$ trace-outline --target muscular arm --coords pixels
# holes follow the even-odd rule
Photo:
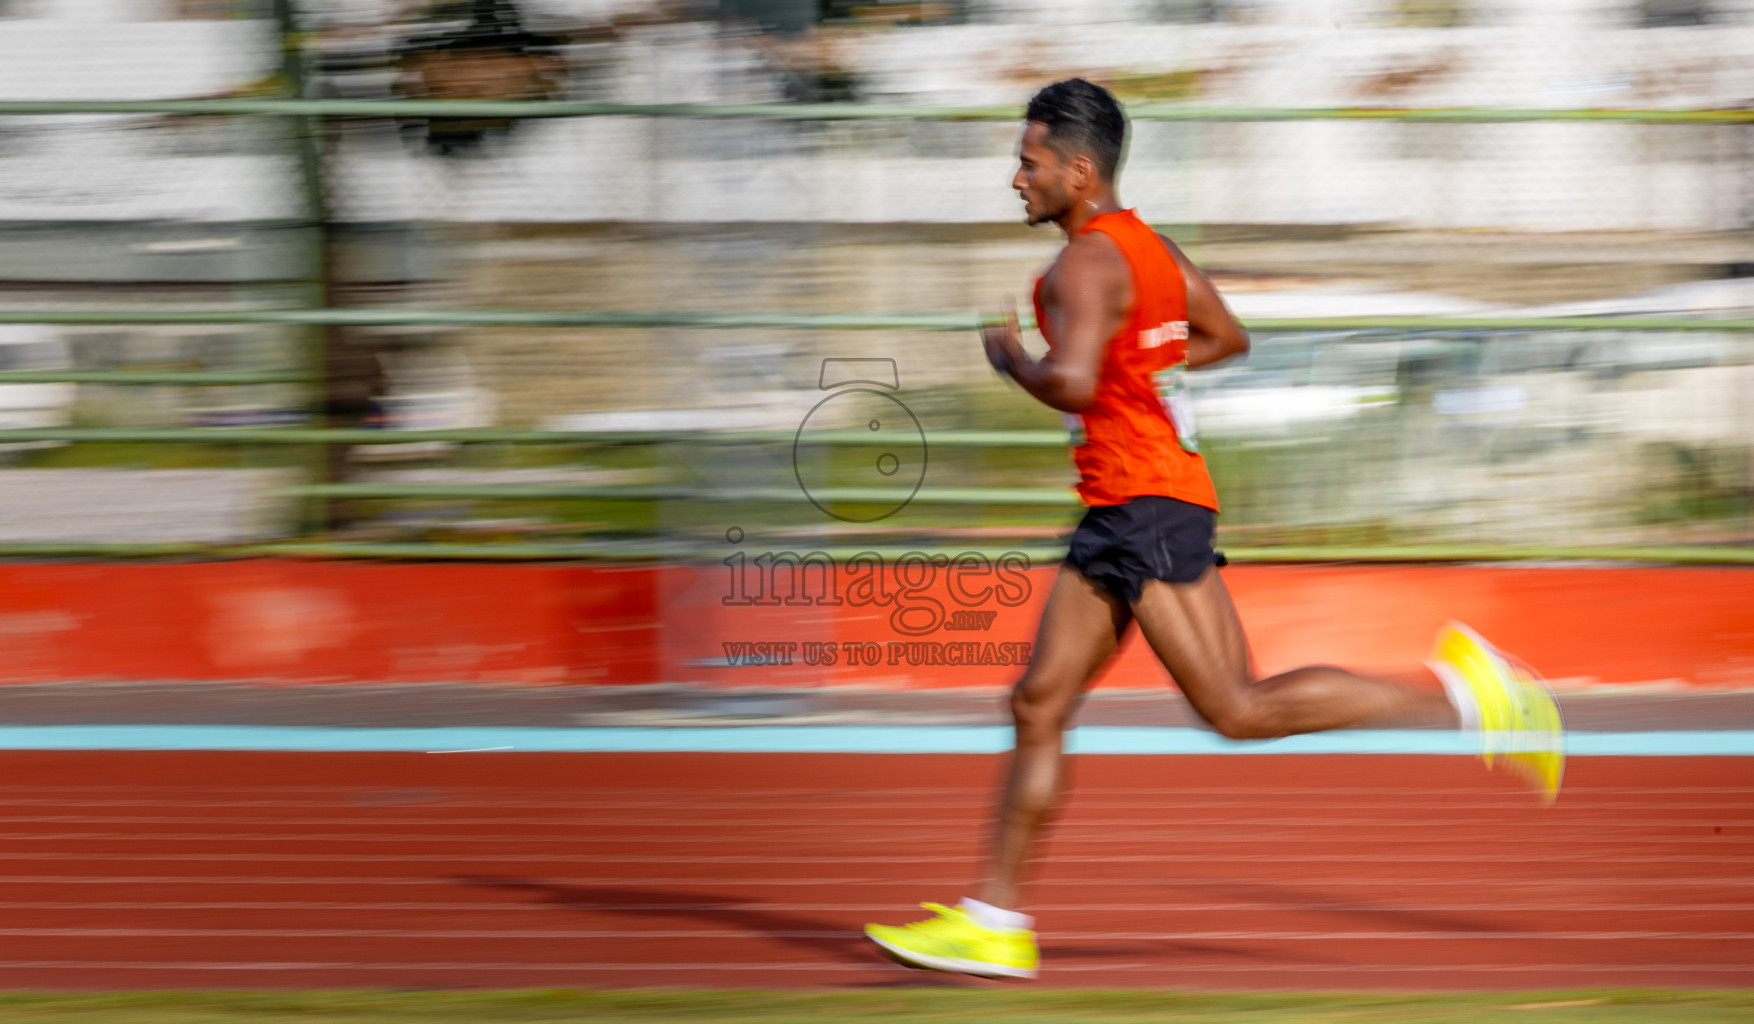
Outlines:
[[[1032,396],[1052,408],[1068,412],[1080,411],[1093,399],[1107,339],[1121,326],[1132,297],[1131,271],[1119,251],[1105,235],[1094,233],[1074,237],[1060,256],[1051,277],[1054,348],[1039,360],[1031,360],[1023,351],[1015,318],[1002,327],[988,327],[982,334],[989,359],[996,368],[1009,375]]]
[[[1212,283],[1174,242],[1165,236],[1159,235],[1182,270],[1187,286],[1189,329],[1187,364],[1190,369],[1206,366],[1249,351],[1251,341],[1246,331],[1232,314]]]

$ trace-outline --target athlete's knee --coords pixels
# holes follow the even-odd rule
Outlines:
[[[1062,692],[1063,688],[1047,685],[1039,678],[1027,674],[1011,691],[1009,703],[1011,714],[1020,735],[1053,734],[1063,731],[1069,717],[1072,701]]]

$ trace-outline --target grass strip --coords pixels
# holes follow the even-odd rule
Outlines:
[[[264,992],[156,992],[105,994],[0,994],[0,1018],[12,1024],[175,1024],[317,1022],[328,1024],[463,1024],[578,1021],[637,1024],[800,1024],[827,1021],[1015,1022],[1019,1024],[1138,1024],[1168,1020],[1183,1024],[1356,1024],[1401,1021],[1513,1024],[1625,1024],[1654,1021],[1698,1024],[1754,1020],[1754,991],[1601,990],[1478,994],[1207,994],[1170,991],[1003,991],[957,988],[904,988],[845,992],[693,991],[656,990],[605,992],[550,990],[475,992],[396,991]]]

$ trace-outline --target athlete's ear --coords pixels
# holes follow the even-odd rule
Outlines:
[[[1096,178],[1094,164],[1088,156],[1081,154],[1074,157],[1069,168],[1069,185],[1073,191],[1081,192],[1093,184]]]

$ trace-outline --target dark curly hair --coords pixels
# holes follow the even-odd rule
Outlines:
[[[1044,142],[1064,159],[1083,154],[1090,158],[1099,177],[1113,181],[1123,160],[1127,130],[1126,118],[1118,102],[1106,89],[1080,78],[1073,78],[1044,87],[1028,103],[1025,120],[1042,123],[1047,129]]]

